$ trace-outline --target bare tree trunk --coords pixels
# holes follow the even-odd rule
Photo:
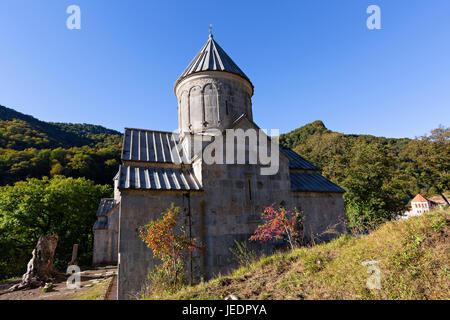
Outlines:
[[[447,205],[450,205],[449,201],[448,200],[445,196],[444,193],[442,193],[440,194],[442,198],[443,198]]]
[[[41,286],[47,282],[51,281],[58,273],[53,264],[54,253],[57,245],[58,237],[57,235],[49,235],[42,237],[40,237],[36,246],[32,253],[32,257],[27,266],[27,272],[23,275],[21,283],[14,286],[8,290],[13,291],[29,288],[33,288]]]
[[[286,232],[288,237],[288,242],[290,245],[292,251],[294,248],[292,241],[292,239],[288,230],[286,226],[284,226]]]

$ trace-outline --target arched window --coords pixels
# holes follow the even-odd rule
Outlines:
[[[182,129],[186,131],[189,129],[190,121],[190,114],[188,96],[188,92],[184,91],[181,96],[180,101],[180,109],[181,109],[180,113],[181,121],[181,125]]]
[[[204,94],[205,116],[205,120],[208,124],[208,126],[215,124],[217,124],[219,119],[218,116],[218,104],[217,106],[218,95],[216,87],[212,84],[207,84],[204,88]]]
[[[191,88],[189,96],[189,104],[190,120],[190,124],[195,128],[201,128],[204,120],[203,107],[201,91],[201,87],[196,86],[192,88]]]

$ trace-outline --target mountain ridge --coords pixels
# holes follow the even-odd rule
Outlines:
[[[112,178],[117,172],[120,162],[120,155],[122,139],[122,134],[116,131],[98,125],[51,122],[44,122],[30,115],[24,114],[10,108],[0,106],[0,185],[9,185],[31,178],[38,178],[60,175],[77,178],[84,177],[93,181],[98,184],[112,184]]]
[[[47,148],[56,148],[60,147],[64,148],[79,147],[86,145],[92,145],[99,142],[108,135],[122,135],[118,132],[98,125],[73,123],[47,122],[38,119],[30,115],[24,114],[13,109],[0,105],[0,148],[16,150],[24,150],[28,148],[44,149]]]

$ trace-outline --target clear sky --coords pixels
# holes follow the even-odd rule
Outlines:
[[[97,124],[121,131],[126,127],[132,127],[173,131],[177,126],[177,102],[173,92],[173,86],[178,77],[207,40],[209,24],[213,24],[214,38],[248,76],[254,84],[253,108],[254,120],[261,128],[278,129],[284,133],[315,120],[322,120],[330,130],[347,133],[362,133],[390,137],[411,137],[423,135],[439,125],[450,126],[450,0],[413,1],[409,0],[362,0],[228,1],[70,0],[0,0],[0,104],[47,121]],[[66,28],[67,7],[73,3],[81,7],[81,30],[70,30]],[[381,8],[381,30],[370,30],[366,27],[367,7],[373,4]]]

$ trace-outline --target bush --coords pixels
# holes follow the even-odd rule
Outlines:
[[[247,242],[243,241],[241,242],[234,240],[235,246],[234,248],[229,248],[229,249],[233,255],[239,266],[249,266],[258,260],[259,256],[256,252],[248,248]]]
[[[162,261],[161,265],[157,266],[149,274],[148,279],[147,290],[158,290],[171,292],[176,290],[185,283],[185,260],[188,254],[197,249],[196,243],[196,239],[189,239],[189,238],[183,226],[178,226],[179,208],[172,203],[171,207],[161,214],[163,218],[150,221],[147,225],[140,228],[140,237],[153,252],[154,256]]]
[[[298,210],[288,210],[283,207],[276,209],[272,206],[265,208],[262,216],[263,224],[258,226],[253,236],[249,237],[251,241],[257,241],[264,242],[272,240],[279,240],[283,239],[287,241],[292,249],[294,248],[296,242],[303,233],[303,218]]]

